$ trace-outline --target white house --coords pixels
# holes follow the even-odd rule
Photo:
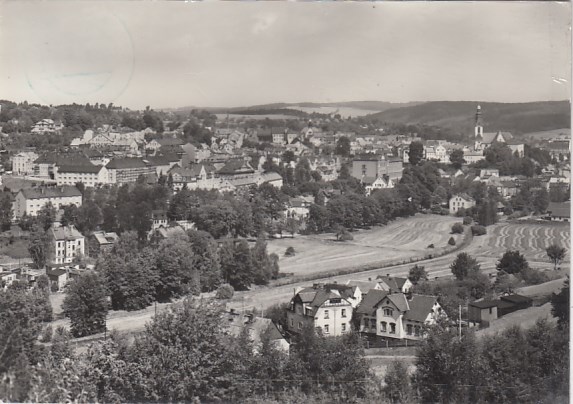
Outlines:
[[[13,174],[18,175],[32,175],[34,172],[34,161],[40,156],[34,152],[28,151],[30,152],[21,152],[15,155],[12,159],[12,170]]]
[[[68,226],[57,227],[53,226],[48,230],[53,240],[53,262],[57,264],[63,264],[70,263],[77,257],[83,256],[85,253],[85,237],[72,225]]]
[[[42,187],[22,189],[18,192],[13,203],[13,209],[15,218],[20,218],[25,214],[32,216],[36,216],[39,210],[48,203],[51,203],[57,211],[61,206],[73,204],[79,207],[82,205],[82,193],[74,186],[64,186],[54,187]]]
[[[108,183],[109,178],[108,169],[104,166],[90,165],[92,166],[84,165],[58,165],[54,170],[54,175],[57,185],[74,185],[79,182],[81,182],[87,187],[94,187],[98,185]]]
[[[449,201],[449,208],[450,214],[455,214],[461,209],[468,209],[475,206],[476,202],[473,198],[466,194],[459,194],[452,196]]]

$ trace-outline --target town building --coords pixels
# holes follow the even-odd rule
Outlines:
[[[571,209],[570,202],[566,202],[558,203],[550,202],[547,211],[547,219],[554,221],[559,221],[568,222],[570,221]]]
[[[323,334],[329,336],[337,336],[342,335],[350,331],[352,327],[351,322],[353,311],[353,306],[351,302],[355,295],[356,289],[349,286],[341,291],[340,288],[333,288],[323,284],[316,284],[311,287],[305,288],[295,293],[287,310],[287,330],[291,333],[300,333],[304,327],[312,326],[321,329]]]
[[[13,210],[15,218],[19,219],[25,214],[29,216],[35,216],[46,204],[51,203],[53,207],[57,210],[63,206],[72,204],[78,207],[82,206],[82,193],[74,186],[70,186],[64,185],[62,186],[44,186],[33,188],[22,189],[17,193],[13,203]]]
[[[360,326],[360,332],[372,337],[395,339],[421,340],[424,336],[424,327],[435,323],[441,317],[447,316],[437,301],[437,297],[412,294],[394,293],[382,290],[371,289],[356,310]]]
[[[89,242],[89,257],[96,257],[101,253],[109,252],[113,247],[118,240],[119,240],[119,236],[114,232],[96,231],[90,235]]]
[[[500,317],[515,311],[525,309],[532,306],[533,300],[528,297],[516,294],[509,294],[500,297],[499,299],[491,300],[484,299],[482,300],[472,302],[468,304],[468,321],[472,323],[478,323],[482,327],[487,327],[491,325],[491,323]]]
[[[262,336],[267,332],[267,336],[270,340],[271,346],[279,350],[288,354],[290,346],[289,342],[285,338],[276,324],[271,319],[258,317],[250,313],[241,313],[233,309],[223,314],[222,325],[225,330],[231,335],[237,337],[246,331],[251,342],[255,353],[259,352],[262,346]]]
[[[83,183],[85,187],[95,187],[99,185],[106,184],[109,179],[108,169],[104,166],[98,166],[91,164],[93,165],[59,165],[54,168],[54,177],[57,185],[74,185],[79,182]]]
[[[59,226],[61,227],[52,226],[49,230],[53,244],[53,262],[56,264],[67,264],[72,262],[76,258],[83,256],[85,253],[85,237],[72,225],[68,226]]]
[[[12,171],[14,175],[32,175],[34,172],[34,162],[39,156],[35,152],[29,151],[17,153],[12,159]]]
[[[401,159],[397,158],[387,158],[382,155],[377,155],[369,154],[367,155],[359,156],[353,159],[351,175],[355,178],[361,180],[364,178],[384,178],[384,176],[395,183],[401,179],[403,170],[403,164]]]
[[[475,199],[466,194],[459,194],[452,196],[449,201],[449,208],[450,214],[454,215],[461,209],[468,209],[476,205]]]
[[[122,184],[136,182],[140,175],[154,174],[156,170],[154,166],[146,164],[141,158],[133,158],[125,157],[123,158],[116,158],[111,160],[106,166],[108,173],[108,183],[115,184]]]
[[[43,119],[39,121],[32,127],[30,132],[34,134],[51,134],[59,132],[64,126],[59,122],[55,122],[51,119]]]

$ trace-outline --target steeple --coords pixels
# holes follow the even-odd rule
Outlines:
[[[482,106],[478,105],[475,117],[475,131],[474,133],[475,137],[479,137],[477,136],[483,137],[483,125],[481,107]]]

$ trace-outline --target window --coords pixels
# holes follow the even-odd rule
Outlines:
[[[329,325],[325,325],[324,328],[324,330],[325,334],[329,334]]]
[[[392,316],[393,312],[393,310],[388,308],[384,309],[384,315],[387,316]]]
[[[413,326],[410,324],[408,324],[407,327],[407,335],[412,335],[413,333]]]
[[[414,328],[415,334],[416,336],[420,336],[420,326],[415,326]]]
[[[324,319],[329,319],[329,312],[328,310],[324,310]]]
[[[342,323],[341,326],[342,333],[343,332],[347,331],[346,330],[346,323]]]
[[[342,309],[341,312],[341,317],[345,318],[346,316],[346,309]]]
[[[489,311],[490,316],[492,313],[492,309],[490,306]]]
[[[294,321],[291,317],[290,324],[292,328],[294,325]]]
[[[395,334],[396,332],[396,324],[394,323],[390,323],[390,334]]]
[[[374,319],[372,319],[370,320],[371,324],[371,328],[374,329],[376,328],[376,320]]]
[[[299,330],[302,329],[302,322],[299,322],[298,324],[298,328]]]
[[[385,322],[381,322],[381,332],[386,332],[387,330],[387,323]]]

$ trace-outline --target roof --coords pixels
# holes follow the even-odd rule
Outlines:
[[[394,277],[382,276],[378,276],[377,279],[379,279],[386,283],[392,292],[402,292],[402,289],[407,279],[407,278]]]
[[[481,301],[477,301],[469,303],[469,307],[470,306],[476,307],[482,309],[494,307],[497,307],[499,301],[493,300],[483,300]]]
[[[144,161],[147,161],[150,165],[155,166],[166,166],[170,164],[170,160],[166,156],[160,155],[156,155],[158,156],[150,156],[146,157]]]
[[[244,160],[240,159],[232,159],[227,161],[225,165],[220,169],[219,168],[219,173],[224,174],[232,174],[244,172],[254,172],[254,170],[249,163]]]
[[[512,295],[501,296],[500,299],[503,300],[513,303],[517,304],[522,303],[528,303],[532,302],[532,299],[528,297],[522,295],[516,294],[510,294]]]
[[[402,293],[395,293],[387,296],[388,300],[390,300],[397,308],[400,312],[406,312],[410,310],[409,304],[407,298],[405,297],[407,296]]]
[[[461,194],[456,194],[452,196],[452,199],[458,197],[459,197],[465,200],[470,201],[476,201],[472,197],[465,193],[459,193]]]
[[[356,310],[357,313],[362,314],[373,315],[376,309],[375,308],[378,304],[383,299],[388,296],[388,292],[382,290],[372,289],[368,291],[368,292]]]
[[[160,139],[154,139],[162,146],[166,146],[181,145],[184,143],[181,139],[177,138],[164,138]]]
[[[104,166],[92,165],[94,164],[90,165],[62,165],[58,166],[58,172],[67,173],[99,173],[103,167]]]
[[[231,335],[238,336],[244,328],[248,328],[250,336],[255,343],[259,343],[261,339],[261,335],[270,327],[270,334],[269,334],[271,341],[284,339],[284,338],[271,319],[251,316],[237,313],[224,313],[223,318],[223,326],[227,327]]]
[[[42,199],[46,198],[69,197],[82,196],[82,193],[74,186],[60,186],[56,187],[42,187],[20,189],[23,195],[26,199]]]
[[[263,173],[261,176],[265,182],[282,180],[283,179],[281,175],[275,172],[266,172],[268,173]]]
[[[551,216],[557,217],[561,217],[570,218],[571,212],[570,202],[564,202],[560,203],[550,202],[547,211]]]
[[[405,313],[404,318],[413,321],[424,322],[428,316],[431,312],[433,307],[437,301],[437,297],[433,296],[419,295],[413,294],[410,300],[408,300],[409,310]]]
[[[46,275],[50,277],[51,276],[55,276],[57,277],[68,274],[67,273],[67,271],[62,269],[57,269],[49,270],[50,269],[46,270]]]
[[[105,166],[109,169],[119,169],[138,168],[142,168],[147,166],[142,159],[138,158],[114,158]]]
[[[83,236],[73,225],[69,225],[71,226],[51,227],[50,230],[53,235],[55,240],[73,240],[83,238]]]
[[[100,245],[104,245],[116,243],[115,242],[119,239],[118,235],[114,232],[109,232],[109,233],[102,231],[97,231],[99,232],[94,232],[92,235]]]
[[[376,288],[379,287],[379,283],[375,281],[348,281],[347,284],[350,285],[355,286],[359,288],[362,294],[366,294],[367,293],[371,290]]]

